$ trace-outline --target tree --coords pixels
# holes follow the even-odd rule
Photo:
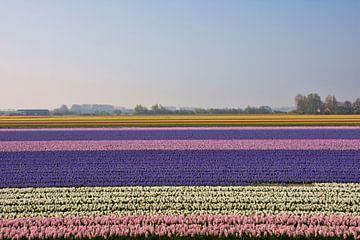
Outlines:
[[[194,111],[195,114],[208,114],[208,111],[206,109],[200,108],[195,108]]]
[[[345,101],[344,104],[345,114],[352,114],[353,113],[352,110],[352,103],[349,101]]]
[[[316,93],[310,93],[306,98],[306,112],[304,113],[311,114],[318,114],[322,112],[322,102],[320,96]]]
[[[71,113],[68,107],[66,106],[68,105],[63,104],[60,108],[54,109],[54,115],[69,115]]]
[[[256,114],[257,112],[256,108],[249,106],[248,106],[244,109],[244,113],[247,114]]]
[[[149,111],[146,107],[139,104],[135,106],[134,111],[135,114],[145,114],[149,112]]]
[[[297,94],[295,98],[296,112],[300,114],[305,114],[306,112],[306,97],[300,94]]]
[[[352,112],[355,114],[360,114],[360,98],[357,98],[353,104],[352,105]]]
[[[151,109],[152,113],[159,113],[161,108],[162,108],[162,106],[158,104],[154,104],[156,105],[151,106]]]
[[[328,95],[325,100],[324,107],[324,113],[330,114],[334,114],[336,110],[337,105],[337,101],[335,97],[335,96]]]
[[[343,103],[338,103],[338,106],[335,113],[338,114],[352,114],[352,105],[350,101],[346,101]]]
[[[169,110],[160,104],[156,104],[151,107],[151,112],[149,113],[154,114],[170,114],[174,113],[173,111]]]
[[[324,105],[322,101],[321,102],[321,97],[316,93],[311,93],[306,96],[299,94],[295,97],[296,112],[299,114],[318,114],[323,112]]]
[[[266,106],[260,106],[258,110],[259,110],[259,114],[269,114],[273,112],[274,111],[270,108],[272,107]]]

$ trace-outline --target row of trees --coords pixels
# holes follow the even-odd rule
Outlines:
[[[172,110],[165,107],[160,104],[154,104],[150,109],[142,105],[136,105],[134,109],[134,114],[269,114],[273,113],[273,110],[269,107],[267,106],[253,107],[248,106],[248,107],[244,109],[238,108],[211,108],[207,109],[203,108],[185,109],[182,109]]]
[[[268,106],[252,107],[249,106],[244,109],[238,108],[211,108],[207,109],[203,108],[194,108],[174,109],[165,107],[160,104],[156,104],[148,108],[142,105],[136,105],[134,109],[127,109],[127,111],[122,112],[121,110],[114,107],[110,105],[88,104],[79,105],[74,103],[70,108],[66,105],[62,105],[62,106],[53,110],[51,114],[60,116],[63,115],[109,115],[132,114],[140,114],[138,115],[152,114],[156,115],[161,114],[177,114],[182,115],[201,114],[270,114],[275,112]]]
[[[281,113],[274,110],[267,106],[253,107],[248,106],[244,109],[238,108],[211,108],[207,109],[203,108],[188,108],[180,109],[165,107],[160,104],[156,104],[148,108],[142,105],[136,105],[134,109],[127,109],[123,108],[122,110],[111,105],[97,104],[81,104],[83,105],[73,104],[70,109],[65,105],[52,111],[52,115],[109,115],[132,114],[264,114]],[[335,96],[330,95],[326,97],[324,102],[322,101],[320,96],[316,93],[311,93],[306,96],[300,94],[295,97],[296,110],[291,113],[304,114],[360,114],[360,97],[353,102],[347,101],[342,102],[338,101]]]
[[[73,104],[70,109],[67,105],[62,105],[62,106],[53,110],[53,115],[99,115],[97,116],[106,115],[122,114],[121,110],[115,109],[114,106],[110,105],[100,104],[83,104],[81,105],[77,104]]]
[[[360,98],[357,98],[354,102],[348,101],[341,102],[337,101],[336,97],[332,95],[327,96],[324,102],[322,101],[320,96],[316,93],[311,93],[306,96],[300,94],[295,97],[296,113],[301,114],[360,114]]]

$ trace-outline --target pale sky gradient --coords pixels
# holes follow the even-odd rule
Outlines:
[[[138,103],[149,106],[158,102],[164,105],[210,107],[243,107],[250,105],[291,106],[296,93],[318,92],[323,98],[328,94],[335,94],[339,100],[360,98],[360,0],[326,0],[271,1],[267,0],[230,1],[213,0],[158,0],[152,1],[122,0],[63,0],[59,1],[39,0],[1,0],[0,5],[0,109],[11,108],[54,108],[63,103],[70,105],[74,103],[99,103],[132,107]]]

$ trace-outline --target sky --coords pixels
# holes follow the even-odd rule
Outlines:
[[[0,5],[0,109],[33,108],[54,108],[64,104],[77,104],[92,103],[131,107],[140,104],[148,106],[158,103],[168,106],[217,107],[240,107],[265,105],[276,107],[294,105],[294,96],[299,93],[318,92],[323,98],[329,94],[335,94],[339,100],[355,100],[360,94],[360,0],[300,0],[296,1],[242,0],[170,0],[105,0],[63,0],[59,1],[37,0],[1,0]]]

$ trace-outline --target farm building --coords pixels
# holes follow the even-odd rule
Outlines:
[[[16,111],[20,114],[18,115],[27,116],[48,116],[50,115],[50,111],[47,109],[19,109]]]

